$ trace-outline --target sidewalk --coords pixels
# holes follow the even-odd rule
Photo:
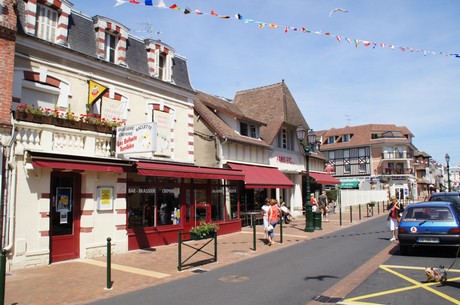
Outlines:
[[[263,227],[257,225],[256,251],[253,250],[253,229],[249,227],[244,227],[241,232],[218,236],[217,261],[202,265],[194,266],[184,266],[182,271],[178,272],[178,244],[156,247],[151,249],[134,251],[124,254],[114,254],[111,258],[112,267],[111,272],[112,288],[107,290],[107,278],[106,257],[95,259],[85,259],[53,264],[49,266],[15,271],[6,277],[5,304],[86,304],[93,301],[104,299],[167,282],[190,276],[200,272],[212,270],[220,267],[265,253],[277,250],[306,240],[310,240],[342,229],[385,214],[380,208],[380,215],[375,208],[373,217],[367,217],[365,208],[361,208],[361,220],[359,220],[359,210],[354,208],[352,218],[354,222],[350,222],[350,212],[342,212],[342,225],[340,225],[340,213],[332,214],[328,217],[329,222],[322,222],[322,230],[316,230],[312,232],[305,232],[305,218],[298,218],[289,224],[283,224],[283,243],[280,243],[280,228],[278,224],[275,230],[275,245],[269,247],[263,243]],[[182,262],[190,256],[195,250],[182,246]],[[186,263],[191,263],[212,257],[199,253]],[[187,243],[197,248],[207,241],[191,241]],[[213,241],[202,250],[214,254]]]

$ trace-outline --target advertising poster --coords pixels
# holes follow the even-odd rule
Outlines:
[[[153,152],[156,150],[157,140],[156,133],[157,135],[157,127],[156,123],[150,122],[152,123],[138,124],[140,125],[123,126],[117,127],[116,154],[125,154],[145,152]]]

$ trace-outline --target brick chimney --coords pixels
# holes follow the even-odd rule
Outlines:
[[[16,37],[17,23],[16,4],[18,0],[0,0],[0,75],[2,76],[2,80],[0,83],[0,135],[9,135],[12,128],[11,119],[12,100],[13,82]]]

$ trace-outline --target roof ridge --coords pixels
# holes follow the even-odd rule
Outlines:
[[[235,95],[242,93],[254,91],[262,89],[266,89],[268,88],[277,86],[285,84],[284,83],[284,79],[283,81],[278,83],[262,86],[254,88],[248,89],[237,91]]]

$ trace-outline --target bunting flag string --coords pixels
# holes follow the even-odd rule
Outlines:
[[[432,51],[408,47],[398,46],[381,42],[373,42],[365,40],[346,37],[342,35],[334,34],[330,32],[314,31],[310,30],[306,27],[298,27],[276,24],[244,18],[240,13],[236,14],[233,18],[229,15],[222,15],[213,10],[209,13],[205,13],[197,9],[193,10],[188,7],[181,9],[176,3],[169,6],[165,4],[164,0],[157,0],[157,4],[153,4],[153,0],[145,0],[143,1],[146,6],[150,6],[158,8],[182,11],[185,16],[193,12],[198,15],[205,15],[214,16],[223,19],[233,19],[238,20],[248,24],[257,24],[259,29],[265,28],[266,27],[272,29],[282,29],[286,34],[290,31],[315,34],[334,37],[337,42],[341,43],[342,39],[346,41],[350,44],[353,43],[357,47],[361,46],[368,47],[372,46],[372,49],[376,49],[377,45],[381,48],[387,48],[391,50],[400,50],[401,52],[420,53],[424,55],[439,55],[456,58],[460,58],[460,54],[456,53],[443,52],[439,51]],[[115,8],[116,7],[126,3],[135,4],[140,5],[142,0],[116,0]]]

